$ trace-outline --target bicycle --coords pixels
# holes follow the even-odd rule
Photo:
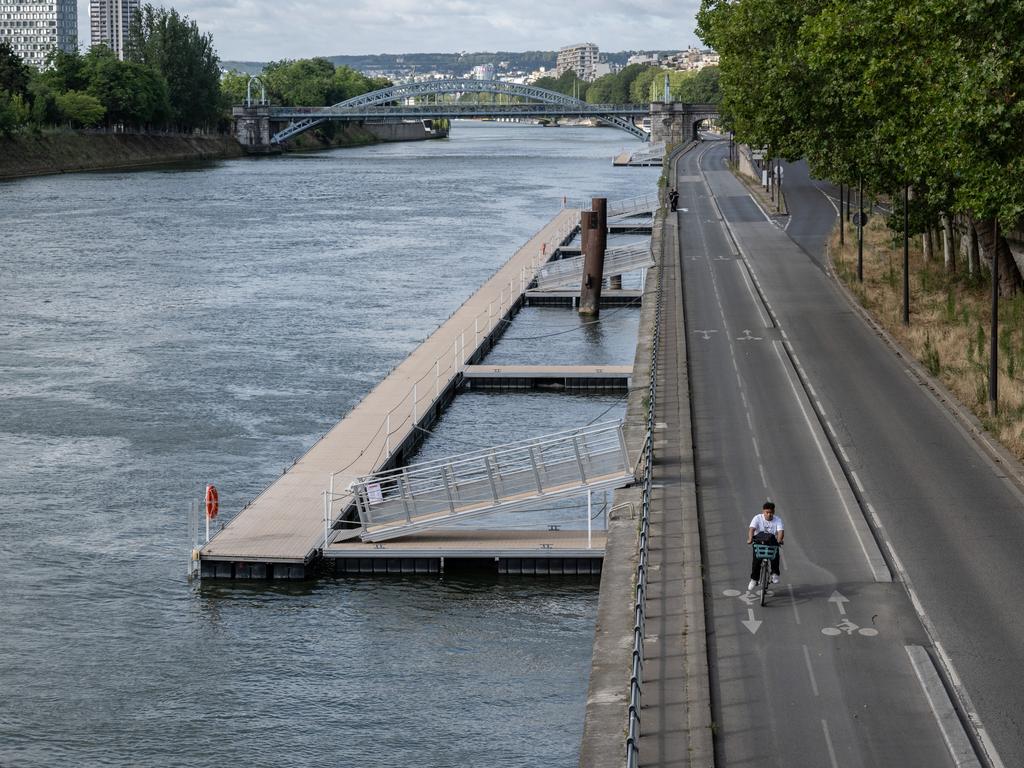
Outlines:
[[[766,603],[767,592],[771,574],[771,564],[777,555],[779,547],[778,545],[754,542],[752,545],[754,549],[754,554],[756,558],[761,560],[761,565],[758,583],[761,590],[760,605],[764,606]]]

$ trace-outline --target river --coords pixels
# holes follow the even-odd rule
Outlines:
[[[149,765],[575,766],[578,760],[597,600],[597,580],[466,576],[325,579],[296,583],[188,583],[187,506],[207,482],[217,483],[226,520],[352,407],[558,210],[563,196],[620,198],[653,192],[660,169],[612,168],[611,158],[634,139],[613,130],[457,121],[449,140],[385,145],[187,167],[43,177],[0,184],[0,692],[0,766]],[[620,396],[462,394],[422,448],[425,454],[459,453],[500,433],[501,442],[622,415],[625,404]],[[631,363],[637,311],[608,312],[599,326],[584,326],[573,312],[540,308],[523,313],[493,352],[509,362]]]

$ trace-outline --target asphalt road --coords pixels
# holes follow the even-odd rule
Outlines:
[[[680,241],[706,581],[717,765],[842,766],[915,766],[976,765],[979,746],[985,764],[1024,766],[1019,661],[1024,658],[1024,626],[1010,589],[1024,532],[1021,495],[844,298],[829,276],[822,248],[836,216],[831,203],[799,165],[786,168],[785,182],[791,217],[770,221],[725,166],[726,146],[709,142],[680,161],[678,171]],[[787,530],[782,580],[764,609],[745,589],[749,574],[748,523],[766,497],[775,500]],[[956,712],[947,691],[958,689]]]

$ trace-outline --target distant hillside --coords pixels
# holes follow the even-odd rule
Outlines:
[[[363,55],[340,55],[323,57],[337,66],[345,66],[369,74],[406,74],[436,71],[459,77],[469,74],[475,66],[490,64],[498,71],[533,71],[542,67],[553,69],[556,63],[557,51],[498,52],[459,53],[418,53]],[[224,69],[256,74],[262,71],[266,62],[222,61],[221,65]],[[624,51],[613,53],[601,53],[601,59],[625,66],[627,59],[636,51]],[[502,67],[503,62],[508,64]]]

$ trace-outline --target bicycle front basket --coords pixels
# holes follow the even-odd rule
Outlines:
[[[758,559],[773,559],[777,556],[778,548],[776,545],[770,545],[755,543],[753,544],[755,556]]]

